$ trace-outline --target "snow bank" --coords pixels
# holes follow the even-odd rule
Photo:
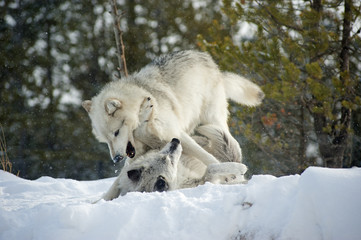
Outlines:
[[[307,169],[301,176],[297,175],[278,178],[266,175],[253,176],[248,184],[231,186],[207,184],[194,188],[162,193],[132,193],[109,202],[101,201],[95,205],[90,203],[98,199],[112,184],[115,178],[92,181],[77,181],[69,179],[56,179],[48,177],[42,177],[35,181],[23,180],[0,170],[0,239],[87,239],[248,239],[361,239],[361,169],[329,169],[312,167]]]

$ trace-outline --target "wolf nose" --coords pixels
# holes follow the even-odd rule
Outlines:
[[[180,142],[180,140],[176,138],[174,138],[170,141],[173,143],[175,143],[179,144]]]
[[[154,187],[154,190],[160,192],[166,191],[170,188],[169,187],[167,183],[164,178],[165,177],[160,176],[157,180]]]
[[[124,159],[124,157],[119,155],[118,153],[113,159],[113,162],[116,163]]]
[[[175,138],[174,137],[171,141],[171,144],[169,152],[172,153],[175,151],[180,143],[179,139]]]

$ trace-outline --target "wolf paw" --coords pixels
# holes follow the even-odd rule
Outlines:
[[[244,164],[235,162],[225,162],[217,164],[212,164],[208,166],[205,176],[205,181],[206,181],[217,184],[231,184],[246,183],[247,181],[244,176],[247,170],[247,168]]]
[[[146,97],[140,107],[139,115],[139,119],[141,123],[143,122],[147,122],[149,120],[153,110],[153,106],[152,99],[149,97]]]

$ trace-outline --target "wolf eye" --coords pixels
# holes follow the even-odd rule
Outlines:
[[[119,134],[119,130],[117,130],[114,134],[114,135],[116,138]]]
[[[128,178],[134,182],[138,182],[140,179],[142,173],[142,169],[133,169],[135,170],[131,170],[127,172]]]

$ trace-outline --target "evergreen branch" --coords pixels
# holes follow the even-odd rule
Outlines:
[[[269,159],[270,160],[275,163],[279,162],[278,161],[278,159],[276,159],[276,158],[269,149],[267,149],[262,145],[264,144],[259,143],[259,141],[252,136],[248,136],[249,139],[264,153]]]
[[[268,7],[261,3],[261,2],[257,0],[255,1],[259,4],[258,5],[264,8],[274,22],[278,25],[284,26],[288,28],[299,32],[303,32],[304,30],[301,28],[297,26],[290,25],[286,23],[283,23],[277,19],[277,17],[273,15],[269,9],[268,8]]]
[[[350,41],[354,39],[355,37],[361,33],[361,27],[350,37]]]
[[[310,57],[310,62],[315,62],[324,57],[325,56],[327,56],[336,52],[337,50],[336,48],[330,47],[331,48],[327,49],[323,52],[318,53],[314,56],[311,59]]]
[[[114,22],[114,26],[113,27],[115,36],[117,51],[118,64],[118,68],[117,69],[119,73],[119,77],[126,77],[128,76],[127,65],[126,67],[125,49],[122,37],[123,32],[122,31],[120,25],[120,19],[123,13],[119,14],[118,12],[115,0],[109,0],[112,7],[112,9],[111,13],[113,17]]]

